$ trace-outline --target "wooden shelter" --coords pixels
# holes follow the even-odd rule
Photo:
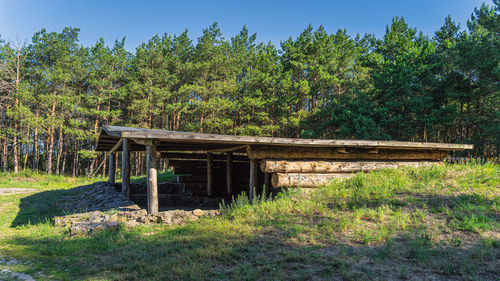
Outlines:
[[[115,153],[122,150],[122,165],[121,170],[122,192],[130,194],[130,151],[147,151],[147,191],[148,213],[156,213],[158,209],[158,194],[157,171],[159,158],[167,158],[168,166],[173,168],[176,174],[183,175],[178,180],[188,188],[207,196],[222,195],[232,195],[247,189],[250,201],[257,190],[266,193],[271,185],[275,187],[296,186],[311,187],[327,183],[330,179],[347,177],[358,171],[370,171],[387,167],[426,165],[443,160],[450,151],[460,151],[473,148],[473,145],[419,142],[354,140],[334,140],[236,136],[134,128],[107,125],[102,127],[96,151],[109,152],[109,181],[115,183]]]

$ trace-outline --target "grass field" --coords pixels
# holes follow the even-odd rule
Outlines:
[[[59,195],[78,185],[94,181],[99,179],[53,177],[30,174],[20,175],[2,174],[0,187],[24,187],[37,188],[36,192],[53,191],[52,195],[42,202],[26,202],[33,205],[19,217],[20,204],[33,193],[0,196],[0,278],[13,278],[1,270],[5,269],[28,274],[39,280],[206,280],[224,279],[245,280],[472,280],[498,280],[500,273],[500,165],[461,164],[419,168],[390,169],[364,174],[314,190],[295,190],[282,193],[272,200],[261,198],[251,206],[243,196],[228,206],[223,206],[223,217],[208,218],[182,226],[151,225],[111,232],[102,232],[88,237],[70,237],[63,229],[53,227],[49,220],[38,220],[33,218],[57,213],[51,207],[57,204]],[[16,263],[7,266],[14,258]]]

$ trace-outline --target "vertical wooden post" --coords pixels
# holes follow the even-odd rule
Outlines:
[[[106,152],[103,152],[103,163],[102,176],[103,178],[106,177]],[[61,170],[62,170],[62,173],[64,173],[64,161],[65,157],[63,155],[63,166]]]
[[[253,197],[257,183],[258,159],[252,158],[250,160],[250,168],[249,187],[249,200],[251,204],[253,200]]]
[[[213,194],[213,154],[209,153],[207,155],[207,196],[212,196]]]
[[[122,149],[122,168],[121,172],[122,178],[122,193],[125,193],[128,197],[130,194],[130,143],[127,138],[123,138]]]
[[[154,214],[158,212],[158,200],[157,177],[157,155],[156,146],[146,146],[147,152],[147,192],[148,214]]]
[[[233,156],[232,152],[228,152],[226,156],[226,181],[227,195],[232,195],[232,156]]]
[[[116,165],[115,160],[115,152],[109,154],[108,159],[109,164],[108,167],[108,174],[109,178],[108,182],[111,184],[114,184],[115,182]]]
[[[270,187],[270,173],[265,173],[264,171],[264,180],[263,191],[263,195],[267,197],[269,195]]]

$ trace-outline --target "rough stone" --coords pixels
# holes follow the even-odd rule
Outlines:
[[[142,209],[131,201],[123,194],[117,191],[113,185],[104,182],[100,182],[90,185],[77,187],[72,194],[61,197],[64,202],[60,204],[65,211],[74,214],[60,217],[54,217],[54,226],[67,227],[71,235],[84,234],[91,234],[104,229],[114,230],[118,229],[121,223],[128,228],[134,228],[140,224],[159,223],[170,225],[175,224],[181,225],[189,221],[194,221],[204,216],[214,217],[220,215],[219,210],[206,210],[196,209],[192,211],[182,210],[173,210],[163,211],[156,214],[147,214],[146,210]],[[199,202],[201,206],[205,204],[212,204],[215,202],[213,198],[205,198]],[[85,213],[80,211],[85,209]]]
[[[110,218],[110,216],[106,214],[102,213],[98,211],[91,213],[90,217],[89,217],[88,221],[92,223],[96,223],[105,222],[109,220]]]
[[[73,235],[90,234],[94,233],[98,231],[107,230],[116,230],[120,227],[118,222],[108,222],[96,223],[82,222],[80,223],[74,223],[70,228],[70,234]]]
[[[71,235],[84,234],[89,234],[92,228],[90,224],[86,223],[76,223],[71,226],[70,231]]]
[[[198,216],[196,217],[200,217],[203,216],[204,212],[203,211],[199,209],[195,209],[194,211],[193,209],[193,215]]]
[[[117,222],[111,222],[107,223],[107,228],[110,230],[116,230],[118,229],[120,224]]]
[[[160,212],[158,215],[160,216],[161,222],[161,223],[168,224],[172,224],[172,216],[170,212]]]
[[[140,224],[139,222],[135,221],[126,221],[125,224],[126,227],[129,228],[134,228]]]
[[[220,212],[217,210],[209,210],[208,212],[208,216],[211,217],[215,217],[220,215]]]

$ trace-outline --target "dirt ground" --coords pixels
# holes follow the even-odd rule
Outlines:
[[[36,189],[26,188],[0,188],[0,196],[4,195],[8,195],[25,193],[29,193],[35,191],[36,191]]]

